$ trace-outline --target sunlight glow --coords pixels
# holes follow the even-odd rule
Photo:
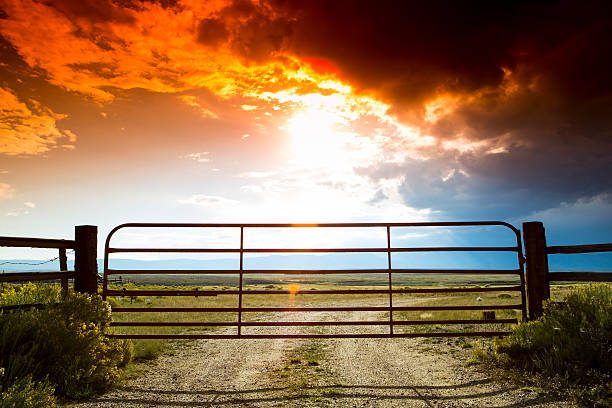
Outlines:
[[[289,283],[287,287],[287,288],[289,292],[289,302],[290,306],[294,306],[295,304],[295,297],[299,290],[299,285],[296,283]]]
[[[339,123],[342,119],[326,111],[314,109],[310,109],[299,113],[289,120],[287,129],[292,140],[290,140],[292,153],[298,161],[321,165],[332,165],[334,160],[337,160],[343,156],[343,133],[337,130]]]

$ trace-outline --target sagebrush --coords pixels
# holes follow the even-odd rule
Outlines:
[[[571,389],[577,398],[588,405],[598,400],[610,398],[612,367],[612,286],[608,284],[590,284],[579,287],[568,294],[562,303],[549,301],[544,305],[543,315],[536,320],[517,325],[510,336],[495,341],[495,351],[499,360],[519,368],[551,378],[555,383],[561,383]]]
[[[131,342],[107,338],[104,334],[110,323],[110,306],[100,296],[74,293],[69,293],[61,302],[49,304],[46,308],[39,310],[34,309],[0,315],[0,366],[3,370],[0,386],[3,393],[8,392],[17,384],[28,378],[35,383],[49,384],[54,389],[57,396],[72,398],[86,397],[104,390],[116,383],[120,376],[120,369],[130,361],[132,355]],[[9,297],[14,300],[22,290],[25,297],[31,297],[31,292],[37,290],[30,285],[22,289],[18,287],[3,287],[3,298]],[[40,291],[48,291],[42,285]]]

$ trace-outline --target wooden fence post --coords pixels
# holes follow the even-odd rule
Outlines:
[[[523,224],[523,236],[525,248],[526,264],[526,280],[529,315],[529,319],[532,320],[542,315],[542,302],[550,297],[550,291],[548,277],[548,258],[544,225],[540,222],[527,222]]]
[[[75,227],[75,269],[74,290],[77,292],[93,294],[97,294],[97,230],[97,226],[85,225]]]
[[[67,255],[66,248],[59,248],[59,257],[60,271],[68,272],[67,261]],[[68,292],[68,278],[62,278],[61,281],[62,290],[62,294],[65,298]]]

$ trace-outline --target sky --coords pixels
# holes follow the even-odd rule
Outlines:
[[[543,221],[551,244],[612,242],[612,43],[612,8],[607,1],[411,2],[384,1],[190,0],[0,0],[0,235],[72,238],[75,225],[99,225],[100,241],[117,225],[126,222],[395,222],[475,220],[503,220],[519,227],[523,221]],[[24,257],[32,254],[4,250],[2,257]]]

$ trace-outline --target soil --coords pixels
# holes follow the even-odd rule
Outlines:
[[[474,354],[471,346],[478,343],[478,339],[425,339],[255,339],[178,341],[171,344],[169,353],[165,353],[155,360],[140,364],[141,373],[112,391],[89,401],[71,405],[76,408],[97,407],[270,407],[505,407],[571,407],[570,403],[558,400],[540,390],[501,382],[480,366],[467,363]],[[373,319],[371,312],[355,312],[351,319]],[[282,328],[279,332],[292,333],[300,332],[299,328]],[[327,313],[320,313],[318,318],[325,320],[333,318]],[[361,326],[351,330],[364,331],[368,329]],[[272,318],[283,319],[279,314]]]

